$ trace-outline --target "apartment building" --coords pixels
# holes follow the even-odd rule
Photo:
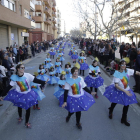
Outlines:
[[[116,18],[118,14],[119,16],[123,11],[123,15],[120,21],[119,19],[117,22],[117,26],[119,26],[118,30],[114,33],[117,34],[117,39],[119,42],[123,42],[121,41],[132,43],[132,41],[136,43],[137,45],[140,40],[140,0],[115,0],[115,4],[118,5],[118,10],[116,14]]]
[[[29,17],[30,8],[31,9],[33,10],[30,5],[31,5],[30,0],[0,0],[0,48],[2,48],[4,49],[9,46],[14,44],[15,41],[17,43],[15,44],[21,45],[26,41],[28,41],[29,37],[28,30],[33,27],[31,27],[31,21]]]
[[[57,29],[56,24],[56,1],[54,0],[31,0],[35,5],[35,11],[32,12],[32,11],[29,13],[32,20],[33,19],[35,22],[35,27],[34,29],[30,29],[29,34],[29,43],[33,43],[34,41],[38,41],[51,40],[55,38],[56,38],[55,33]]]
[[[57,9],[57,34],[59,38],[61,34],[61,13],[59,9]]]

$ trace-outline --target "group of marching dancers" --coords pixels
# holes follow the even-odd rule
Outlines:
[[[98,97],[97,92],[99,87],[103,85],[104,80],[101,76],[101,72],[97,60],[94,60],[91,65],[87,65],[85,53],[86,52],[82,51],[78,54],[76,47],[72,41],[60,41],[59,43],[52,46],[47,54],[44,64],[39,65],[38,72],[34,72],[34,76],[28,73],[24,72],[25,68],[23,64],[18,64],[16,67],[16,74],[11,76],[11,80],[10,84],[6,89],[3,94],[4,95],[8,93],[4,100],[11,101],[14,105],[18,107],[18,115],[19,113],[18,124],[23,120],[22,115],[22,109],[26,109],[25,121],[25,125],[27,128],[31,128],[31,124],[29,122],[30,113],[30,109],[33,105],[33,109],[41,110],[38,105],[38,101],[40,101],[45,98],[44,91],[46,84],[51,85],[59,84],[55,88],[54,92],[54,96],[59,100],[59,105],[64,108],[68,110],[68,114],[66,118],[66,122],[68,122],[73,114],[76,113],[76,125],[78,129],[82,129],[80,121],[81,115],[81,111],[87,111],[95,102],[93,95],[95,95],[96,100]],[[109,109],[109,118],[112,119],[113,117],[113,113],[114,107],[118,104],[124,105],[121,123],[123,123],[127,126],[130,126],[130,124],[127,120],[127,114],[130,103],[131,104],[137,103],[135,95],[128,85],[129,81],[129,77],[134,74],[134,70],[130,69],[126,69],[126,64],[125,60],[121,60],[119,66],[120,67],[118,71],[115,71],[113,80],[110,86],[107,87],[103,95],[112,103]],[[68,54],[76,65],[72,66],[68,61],[63,70],[62,67],[64,60],[64,50],[67,46],[70,50]],[[78,75],[80,70],[80,74],[81,76],[82,72],[84,77],[84,71],[89,69],[89,74],[83,80],[83,77]],[[51,59],[53,60],[56,55],[56,61],[53,65]],[[136,75],[140,75],[140,73],[136,71]],[[14,89],[10,90],[14,85],[15,87]],[[88,88],[86,87],[90,87],[90,91]],[[92,91],[94,87],[94,93]]]

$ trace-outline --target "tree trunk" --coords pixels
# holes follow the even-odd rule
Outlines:
[[[109,39],[110,40],[111,40],[112,34],[112,32],[110,32],[108,33]]]

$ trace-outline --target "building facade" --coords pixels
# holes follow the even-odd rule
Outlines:
[[[117,36],[117,40],[120,42],[126,42],[130,43],[135,42],[137,45],[140,40],[140,0],[115,0],[115,6],[116,4],[118,6],[118,10],[116,14],[116,18],[118,14],[119,15],[123,12],[122,18],[121,19],[117,21],[117,26],[119,27],[117,31],[113,34],[116,36]]]
[[[35,22],[35,27],[34,29],[30,29],[29,32],[29,43],[33,43],[34,41],[38,41],[51,40],[56,38],[55,34],[57,29],[56,24],[56,1],[54,0],[31,0],[35,5],[35,11],[32,11],[29,13],[32,20],[33,19]]]
[[[28,30],[32,28],[31,25],[31,21],[29,17],[29,13],[31,8],[30,7],[31,5],[30,0],[0,0],[0,48],[2,48],[4,49],[9,46],[14,44],[16,42],[17,45],[21,46],[24,42],[29,40],[29,37]]]
[[[57,9],[57,36],[60,37],[61,35],[61,13],[59,9]]]

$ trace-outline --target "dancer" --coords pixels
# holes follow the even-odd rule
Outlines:
[[[62,71],[60,78],[59,82],[58,80],[59,87],[58,85],[55,89],[54,97],[55,95],[58,100],[59,100],[59,98],[63,93],[64,95],[64,86],[66,82],[65,75],[66,75],[65,71]]]
[[[50,54],[48,52],[47,57],[45,60],[45,68],[47,69],[51,69],[49,68],[54,65],[51,63]]]
[[[55,53],[56,55],[54,47],[51,47],[50,49],[50,53],[49,51],[51,58],[53,57],[54,60]]]
[[[131,77],[134,73],[134,70],[130,69],[126,69],[126,62],[123,60],[121,60],[119,64],[119,68],[118,72],[117,70],[115,71],[113,81],[111,85],[107,87],[106,88],[104,95],[111,103],[111,107],[109,109],[109,118],[111,119],[113,118],[113,114],[112,114],[115,107],[118,104],[124,105],[123,110],[122,118],[121,119],[121,123],[123,123],[127,126],[130,126],[130,124],[127,120],[127,114],[130,103],[131,104],[137,103],[136,97],[134,93],[130,88],[128,84],[129,83],[130,75]],[[140,72],[136,71],[136,74],[139,75],[140,75]]]
[[[78,61],[80,65],[80,76],[82,71],[83,71],[83,77],[84,75],[84,70],[87,70],[89,67],[87,63],[86,62],[85,52],[84,54],[83,50],[80,54],[80,58],[79,56]]]
[[[63,56],[62,50],[60,48],[58,55],[57,53],[57,57],[61,58],[59,60],[61,61],[61,65],[63,65],[63,61],[65,60]]]
[[[98,91],[98,87],[102,86],[104,82],[104,80],[101,76],[101,74],[99,66],[97,66],[97,60],[94,60],[92,64],[92,65],[89,66],[89,74],[86,78],[85,76],[85,80],[84,80],[87,85],[87,87],[90,87],[91,92],[93,89],[94,86],[95,93],[96,91],[95,98],[98,98],[97,91]]]
[[[71,56],[73,51],[73,47],[71,47],[71,48],[68,55]]]
[[[77,125],[78,129],[82,129],[82,127],[80,121],[81,115],[81,111],[87,111],[95,102],[93,96],[95,93],[92,92],[92,93],[90,91],[86,86],[85,82],[84,82],[83,78],[78,76],[78,68],[76,67],[71,68],[72,78],[66,79],[65,88],[64,86],[65,92],[64,90],[64,95],[60,96],[59,100],[60,102],[60,108],[62,105],[63,109],[65,107],[68,111],[68,116],[66,117],[66,121],[67,123],[72,115],[72,114],[76,113],[76,127]],[[89,94],[90,92],[92,95],[91,95]]]
[[[73,49],[71,58],[73,59],[73,63],[76,63],[76,59],[78,59],[78,53],[76,49],[75,50],[75,46]]]
[[[66,76],[65,74],[66,79],[71,77],[72,76],[71,73],[71,64],[68,62],[69,63],[65,64],[65,68]]]
[[[49,71],[50,79],[49,77],[50,81],[47,83],[54,86],[54,84],[56,84],[59,80],[59,78],[55,76],[56,74],[56,72],[53,67],[50,67],[50,73]]]
[[[58,77],[59,75],[63,70],[61,67],[62,67],[61,64],[59,56],[56,60],[55,65],[55,70]]]
[[[40,101],[44,98],[46,97],[42,91],[41,92],[40,86],[42,89],[41,84],[37,84],[33,82],[31,82],[31,88],[34,92],[38,94],[37,101],[39,102]],[[40,106],[39,108],[38,103],[37,104],[33,106],[34,111],[35,109],[40,110]],[[45,82],[48,82],[49,78],[48,80]]]
[[[8,95],[4,98],[4,100],[11,101],[14,105],[18,107],[18,111],[19,117],[18,122],[20,123],[22,120],[22,108],[26,110],[25,122],[25,126],[28,128],[31,128],[31,126],[29,122],[30,112],[30,107],[36,104],[37,104],[37,99],[38,95],[32,90],[31,89],[30,83],[32,82],[42,84],[40,85],[44,85],[48,82],[46,81],[42,81],[38,79],[34,78],[34,76],[28,73],[24,73],[24,70],[25,68],[23,64],[18,64],[16,67],[16,74],[11,76],[10,80],[11,78],[10,84],[5,90],[2,95],[5,95],[8,91]],[[10,90],[14,85],[15,87],[15,89]]]
[[[50,78],[48,77],[50,76],[46,75],[47,71],[48,70],[43,68],[45,67],[41,64],[39,66],[38,72],[39,76],[38,74],[37,79],[39,79],[43,81],[48,81],[46,80]]]

